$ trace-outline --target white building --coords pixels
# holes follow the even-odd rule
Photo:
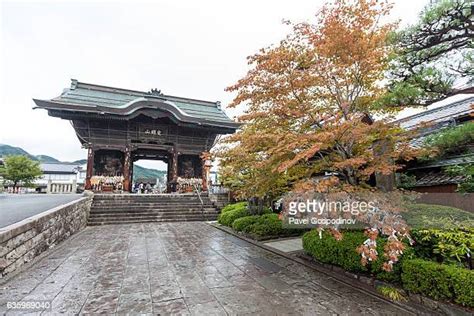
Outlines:
[[[85,165],[66,163],[41,163],[40,166],[44,174],[39,179],[35,181],[36,187],[36,191],[40,192],[57,193],[68,193],[71,191],[76,191],[77,187],[83,187],[86,175]]]

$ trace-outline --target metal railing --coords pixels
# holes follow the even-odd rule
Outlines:
[[[201,210],[201,214],[204,220],[205,220],[204,211],[204,204],[201,196],[197,186],[193,184],[194,191],[196,192],[199,199],[201,205],[200,210]]]
[[[220,184],[210,184],[209,187],[209,192],[213,194],[224,194],[229,193],[229,189]]]

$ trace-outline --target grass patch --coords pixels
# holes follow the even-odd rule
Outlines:
[[[457,208],[439,205],[423,204],[409,204],[405,206],[407,207],[408,211],[400,213],[405,220],[412,229],[422,229],[433,228],[448,229],[457,228],[461,226],[466,227],[474,227],[474,214]]]

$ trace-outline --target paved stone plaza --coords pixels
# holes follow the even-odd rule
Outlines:
[[[242,314],[286,315],[378,314],[408,314],[393,305],[343,284],[324,274],[317,272],[227,234],[202,222],[187,222],[185,223],[116,225],[89,227],[72,237],[28,269],[0,286],[1,314],[5,313],[7,301],[19,301],[52,300],[52,310],[44,313],[91,314],[136,314],[141,313],[158,315],[179,314],[209,315]]]

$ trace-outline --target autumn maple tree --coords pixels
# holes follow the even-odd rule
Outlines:
[[[379,100],[386,92],[383,81],[393,49],[387,39],[396,24],[379,22],[389,13],[391,5],[384,1],[362,0],[353,2],[340,0],[325,6],[319,13],[315,24],[293,24],[293,32],[278,45],[263,49],[249,58],[251,69],[246,76],[227,89],[238,93],[231,106],[246,104],[248,109],[239,119],[244,124],[240,131],[224,140],[228,145],[221,153],[223,169],[239,178],[240,190],[244,196],[265,194],[273,186],[300,186],[312,175],[323,172],[335,173],[346,184],[354,186],[362,185],[375,173],[390,174],[398,169],[397,160],[411,158],[414,152],[403,139],[406,133],[389,122],[394,112],[393,108],[380,106]],[[254,183],[259,180],[256,173],[274,181],[263,182],[261,187]]]
[[[338,0],[324,6],[317,15],[315,23],[292,24],[292,32],[277,45],[262,49],[256,54],[248,58],[250,69],[245,77],[226,89],[237,94],[231,106],[246,105],[246,112],[238,118],[244,124],[237,133],[225,139],[219,152],[222,174],[225,182],[243,197],[278,195],[289,190],[294,192],[311,190],[322,192],[339,190],[346,191],[370,190],[367,184],[372,175],[390,175],[400,168],[398,161],[411,159],[417,152],[409,146],[407,133],[391,122],[395,107],[383,106],[381,101],[387,93],[384,77],[389,68],[394,48],[388,39],[395,29],[395,23],[382,23],[390,11],[392,5],[385,1],[367,0],[349,1]],[[397,222],[397,229],[386,227],[394,217],[386,215],[375,221],[365,220],[373,229],[390,235],[386,255],[390,259],[387,271],[397,259],[397,255],[403,248],[400,238],[407,235],[406,224]],[[373,249],[369,244],[359,250],[362,254]]]

